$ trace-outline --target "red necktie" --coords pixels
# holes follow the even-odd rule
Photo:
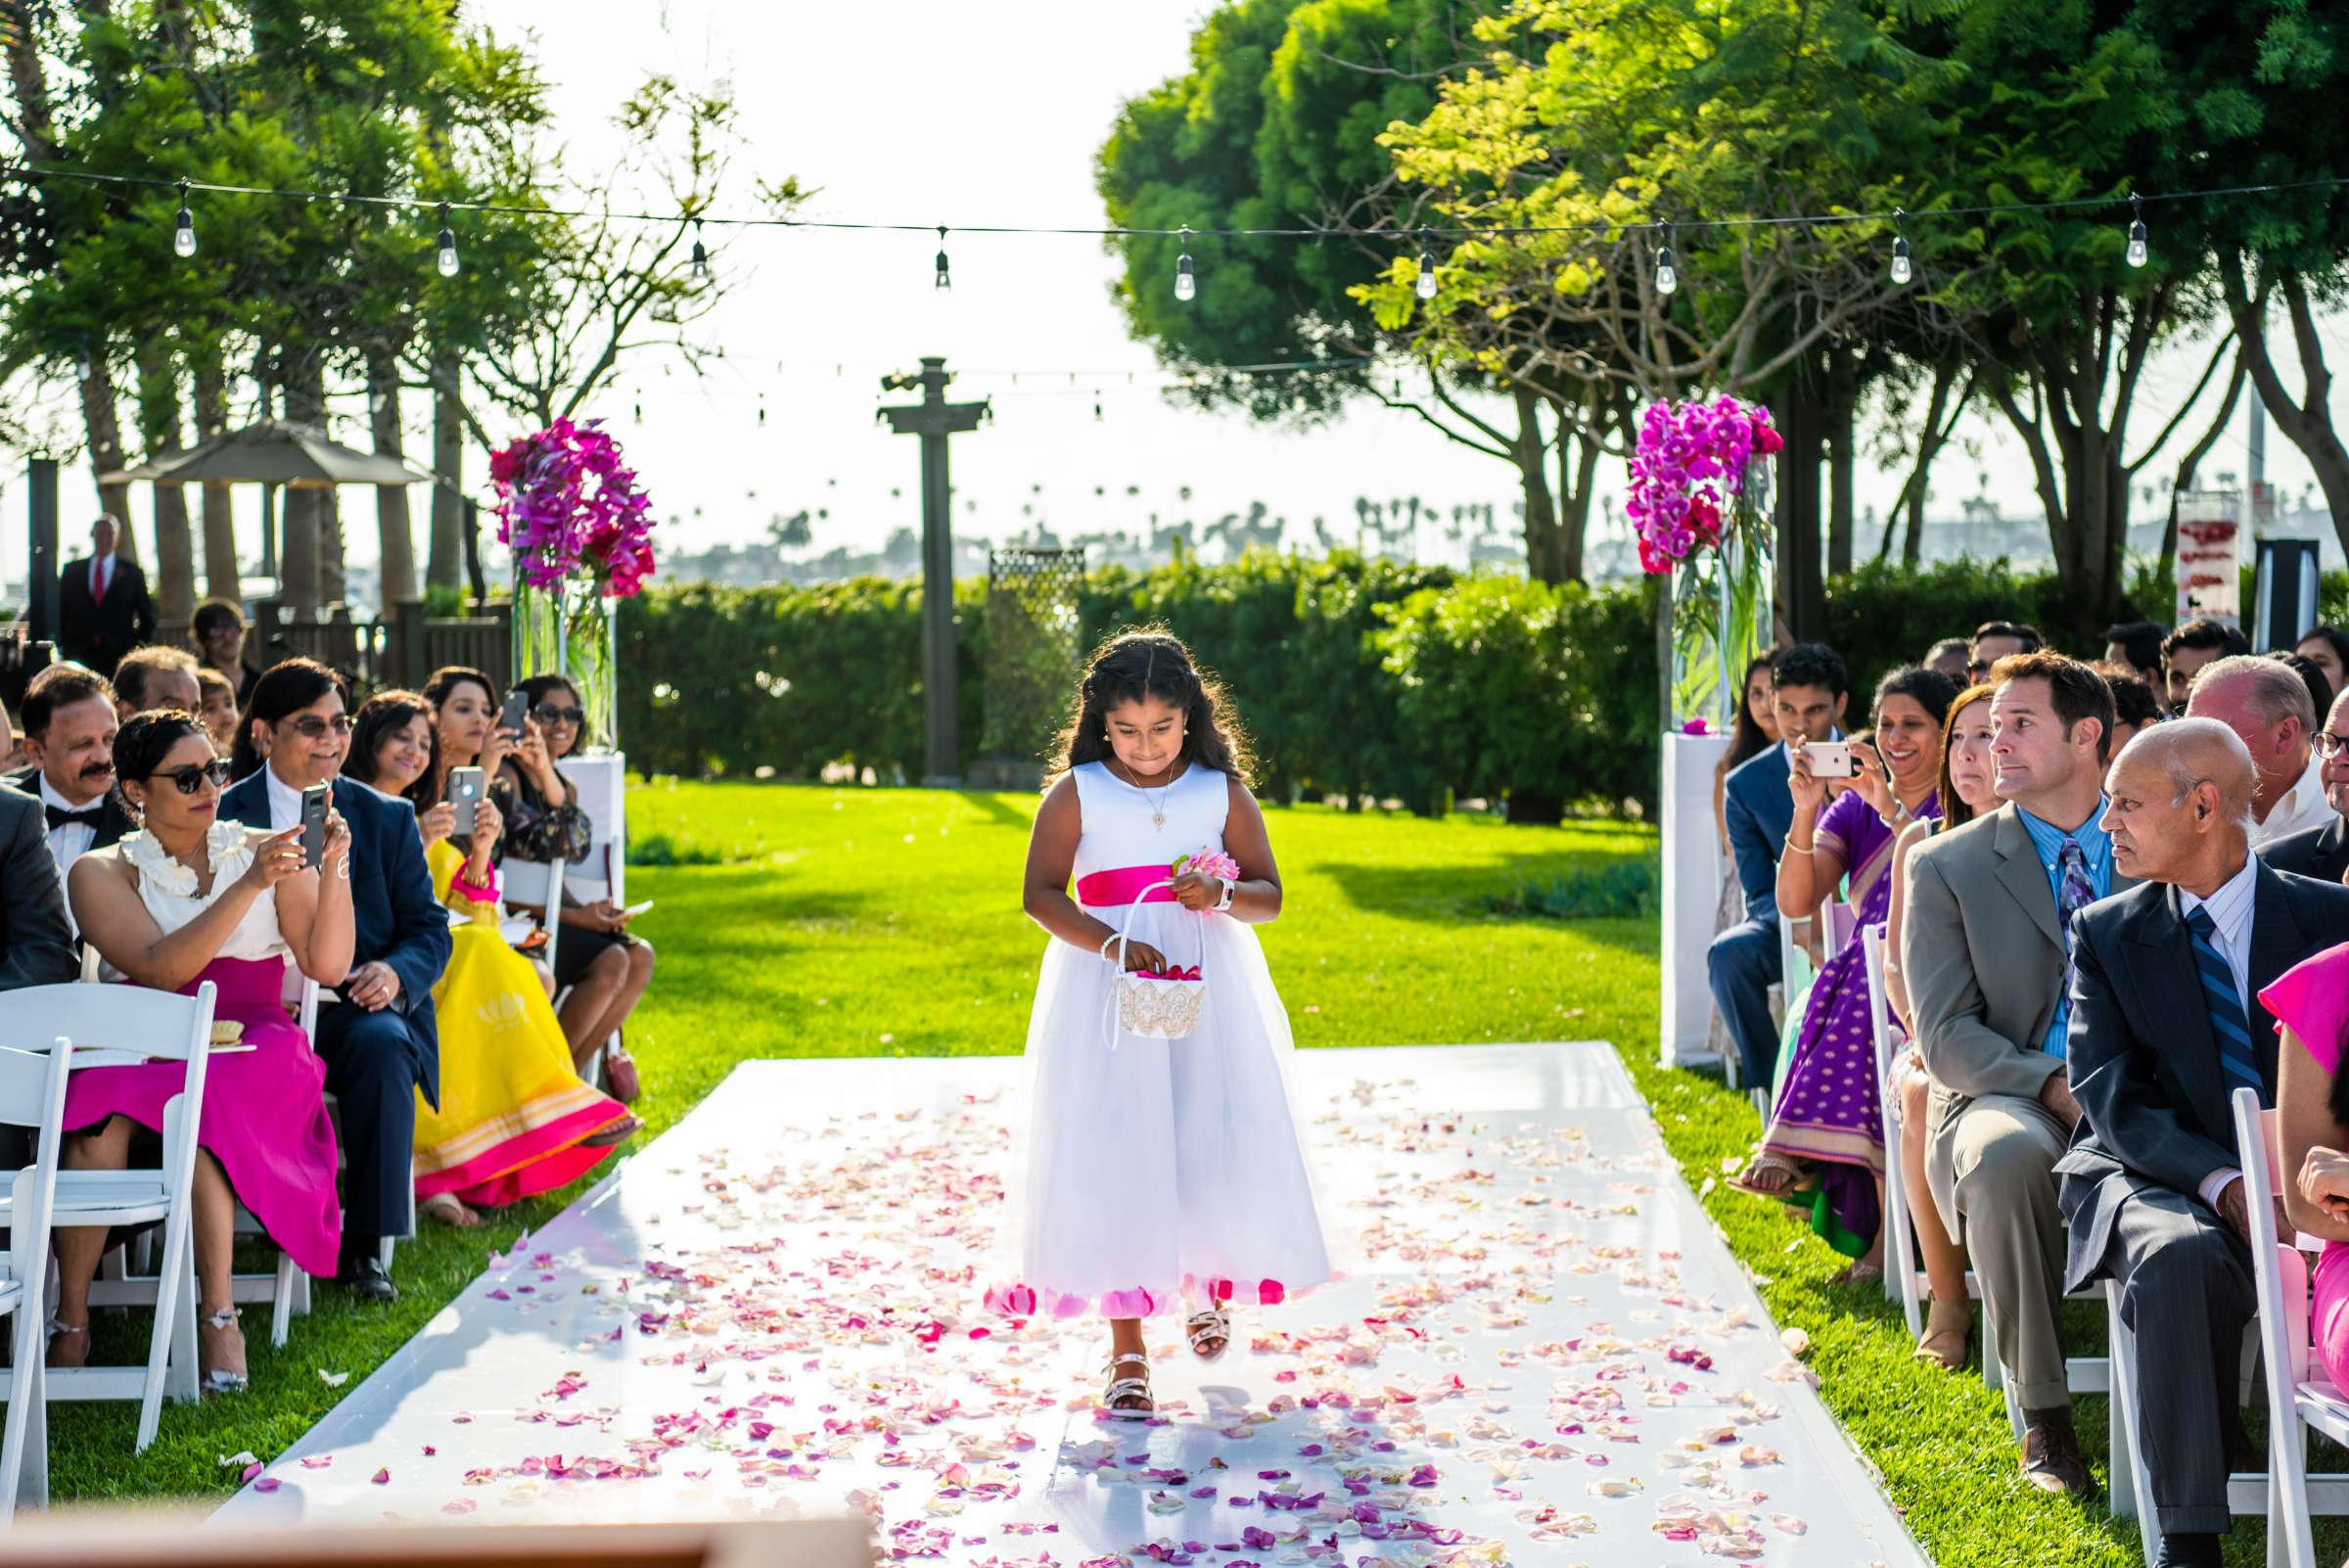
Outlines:
[[[93,562],[93,603],[103,602],[108,584],[108,574],[105,569],[105,559],[101,557]]]

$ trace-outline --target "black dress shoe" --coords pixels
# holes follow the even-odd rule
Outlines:
[[[2155,1568],[2222,1568],[2223,1558],[2220,1536],[2213,1534],[2182,1534],[2165,1536]]]
[[[344,1259],[334,1281],[339,1286],[359,1299],[385,1304],[395,1302],[399,1295],[377,1256]]]
[[[2081,1453],[2069,1419],[2028,1424],[2023,1440],[2021,1473],[2027,1483],[2044,1492],[2089,1499],[2096,1492]]]

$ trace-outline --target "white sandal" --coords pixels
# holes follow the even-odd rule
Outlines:
[[[1155,1414],[1155,1406],[1147,1376],[1148,1357],[1141,1353],[1121,1353],[1113,1356],[1104,1368],[1114,1374],[1103,1395],[1102,1409],[1113,1418],[1124,1420],[1144,1420]],[[1114,1377],[1117,1366],[1132,1362],[1143,1367],[1145,1376]],[[1142,1402],[1138,1407],[1120,1408],[1120,1401],[1135,1398]]]
[[[213,1369],[205,1374],[201,1390],[202,1394],[209,1396],[239,1395],[248,1391],[250,1384],[249,1374]],[[200,1319],[204,1326],[218,1330],[234,1327],[241,1316],[241,1311],[230,1305]]]
[[[1186,1331],[1192,1351],[1203,1362],[1214,1362],[1223,1355],[1230,1343],[1230,1317],[1227,1309],[1218,1306],[1191,1315],[1186,1320]],[[1203,1344],[1210,1340],[1218,1341],[1217,1348],[1211,1353],[1202,1349]]]

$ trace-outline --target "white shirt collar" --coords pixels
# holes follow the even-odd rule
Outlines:
[[[2329,822],[2335,814],[2326,795],[2322,761],[2312,754],[2309,764],[2287,792],[2276,802],[2265,820],[2257,824],[2251,835],[2252,846],[2255,850],[2285,836]]]
[[[262,768],[269,807],[272,832],[280,832],[298,825],[300,819],[300,792],[283,781],[265,761]]]
[[[45,772],[36,769],[35,777],[38,783],[38,793],[45,804],[65,810],[79,810],[87,808],[87,803],[79,805],[67,800],[55,789]]]

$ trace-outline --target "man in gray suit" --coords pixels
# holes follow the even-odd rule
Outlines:
[[[2248,849],[2258,776],[2250,752],[2231,728],[2213,719],[2188,718],[2141,731],[2112,765],[2108,818],[2117,864],[2142,884],[2084,910],[2073,922],[2074,974],[2068,1040],[2071,1082],[2085,1118],[2058,1169],[2070,1238],[2067,1288],[2105,1278],[2120,1284],[2120,1314],[2138,1342],[2137,1426],[2161,1536],[2159,1563],[2175,1568],[2219,1568],[2222,1535],[2229,1529],[2228,1471],[2257,1465],[2236,1407],[2241,1335],[2257,1309],[2245,1199],[2230,1101],[2238,1086],[2274,1105],[2279,1047],[2276,1022],[2258,996],[2291,966],[2349,938],[2349,889],[2273,871]]]
[[[60,881],[48,848],[43,808],[39,800],[0,783],[0,992],[32,986],[71,982],[78,974]]]
[[[2027,1481],[2045,1491],[2087,1497],[2094,1488],[2073,1433],[2060,1318],[2065,1243],[2053,1171],[2081,1112],[2067,1086],[2063,1054],[2068,914],[2120,887],[2102,823],[2101,776],[2115,710],[2108,685],[2089,667],[2050,652],[2002,658],[1991,672],[1995,787],[2007,806],[1921,845],[1910,857],[1901,953],[1922,1056],[1933,1084],[1927,1122],[1926,1180],[1944,1222],[1967,1247],[2004,1371],[2026,1415],[2020,1466]]]

